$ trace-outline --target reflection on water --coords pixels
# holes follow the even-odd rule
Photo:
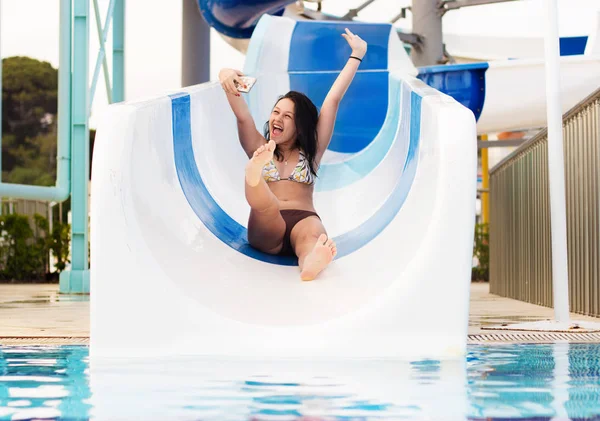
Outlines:
[[[171,360],[131,361],[126,359],[89,362],[87,347],[0,347],[0,420],[33,419],[163,420],[167,419],[200,420],[354,420],[416,420],[600,419],[600,344],[559,344],[549,345],[509,345],[471,346],[465,361],[313,361],[309,362],[279,361],[229,361],[194,358]]]
[[[117,415],[135,418],[143,406],[144,417],[212,420],[355,420],[378,419],[424,419],[451,413],[463,415],[465,411],[464,387],[450,387],[465,382],[463,362],[391,362],[369,361],[356,362],[332,361],[309,362],[279,361],[227,361],[187,358],[176,361],[156,361],[152,372],[144,362],[132,364],[126,361],[115,361],[93,364],[91,382],[94,408],[92,413],[103,419],[110,419]],[[444,408],[428,405],[434,395]],[[147,403],[146,396],[161,397]],[[114,406],[120,408],[117,414]]]
[[[469,402],[469,416],[474,419],[534,418],[538,420],[551,419],[600,419],[600,344],[576,344],[559,343],[544,345],[521,345],[474,347],[470,348],[467,373],[468,379],[467,394]]]
[[[0,347],[0,420],[55,419],[59,417],[78,419],[85,419],[91,407],[89,403],[90,393],[88,382],[88,347]]]

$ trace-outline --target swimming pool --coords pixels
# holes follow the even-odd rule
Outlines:
[[[352,420],[459,419],[480,420],[533,419],[537,420],[600,419],[600,344],[555,343],[551,344],[470,345],[465,361],[320,361],[304,362],[284,361],[272,362],[184,358],[167,360],[137,361],[124,359],[90,363],[87,346],[38,347],[30,346],[0,347],[0,420],[30,420],[51,419],[72,420],[99,419],[106,420],[133,419],[156,420],[177,419],[188,420]]]

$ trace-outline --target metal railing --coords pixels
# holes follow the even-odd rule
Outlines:
[[[548,179],[547,129],[544,129],[496,165],[490,172],[490,292],[499,295],[545,306],[552,306],[552,279],[550,213]],[[569,302],[571,311],[587,315],[600,316],[600,225],[599,182],[600,168],[600,88],[566,113],[563,117],[569,282]]]

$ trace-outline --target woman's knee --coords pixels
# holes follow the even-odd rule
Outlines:
[[[304,242],[305,241],[311,241],[316,242],[319,237],[323,234],[325,234],[325,231],[321,228],[311,228],[305,230],[299,234],[299,240]]]
[[[302,224],[303,221],[296,226],[292,232],[291,240],[294,245],[303,245],[307,244],[311,246],[315,244],[319,237],[323,234],[327,235],[327,234],[321,222],[318,219],[314,221],[308,221],[304,224]]]

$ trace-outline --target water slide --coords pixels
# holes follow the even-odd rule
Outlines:
[[[244,96],[260,130],[278,96],[292,89],[306,92],[318,106],[351,52],[341,34],[346,25],[369,43],[369,50],[340,107],[331,145],[324,158],[315,190],[315,206],[340,251],[331,266],[314,282],[301,282],[295,260],[261,253],[248,245],[246,227],[249,209],[244,197],[244,169],[247,159],[239,144],[235,120],[218,81],[189,87],[158,98],[111,105],[99,124],[92,166],[91,239],[91,356],[216,355],[234,357],[338,358],[400,358],[412,356],[448,359],[464,356],[466,347],[475,208],[477,159],[475,115],[466,107],[422,82],[390,24],[303,22],[286,17],[263,15],[253,30],[243,71],[259,79],[250,93]]]
[[[473,111],[477,121],[477,133],[482,134],[505,131],[546,127],[545,85],[545,74],[543,52],[543,37],[511,37],[505,33],[500,36],[468,35],[444,34],[444,40],[451,55],[467,58],[474,63],[420,67],[418,71],[418,78],[438,90],[449,95]],[[589,2],[578,7],[562,0],[562,9],[566,14],[591,13],[596,15],[594,28],[588,33],[560,38],[561,58],[561,97],[563,114],[600,86],[598,75],[600,71],[600,9],[594,8]],[[247,6],[248,2],[232,1],[227,2],[199,0],[199,6],[205,19],[230,40],[243,40],[249,37],[262,13],[284,15],[297,20],[305,18],[299,15],[294,1],[252,1],[252,7]],[[526,2],[515,2],[495,6],[510,17],[513,25],[534,25],[528,19],[538,18],[537,5]],[[463,11],[452,11],[448,15],[455,27],[469,25],[470,7]],[[245,7],[240,7],[240,3],[245,3]]]

